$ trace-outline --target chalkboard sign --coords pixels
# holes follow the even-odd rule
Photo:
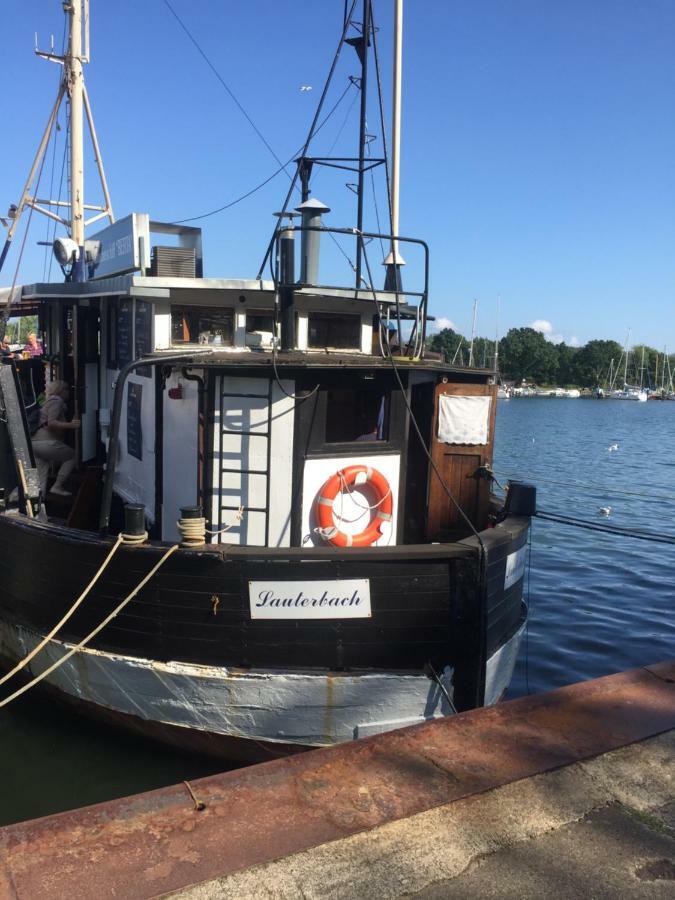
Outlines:
[[[141,421],[142,399],[142,385],[131,383],[128,383],[127,404],[127,450],[128,454],[142,461],[142,425]]]
[[[132,306],[133,301],[129,299],[120,299],[118,307],[117,322],[116,360],[118,368],[121,369],[133,359],[133,329]]]
[[[152,352],[152,307],[150,303],[139,300],[135,300],[134,333],[135,359],[148,354]],[[137,374],[146,377],[151,377],[151,366],[144,366],[135,370]]]

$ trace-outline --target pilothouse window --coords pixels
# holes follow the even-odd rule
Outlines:
[[[328,313],[313,312],[309,313],[309,324],[308,345],[310,349],[360,349],[361,343],[361,317],[357,315],[341,315]]]
[[[172,307],[171,314],[171,325],[172,345],[192,344],[216,346],[233,344],[233,321],[234,317],[232,309],[227,310],[195,307]]]
[[[389,396],[378,388],[360,389],[335,389],[326,391],[326,443],[363,442],[384,441],[388,439],[389,419]]]

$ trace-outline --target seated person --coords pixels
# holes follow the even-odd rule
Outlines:
[[[12,356],[12,351],[10,345],[9,336],[5,335],[0,343],[0,357],[8,357]]]
[[[46,497],[49,468],[52,462],[61,463],[51,493],[61,496],[70,496],[70,492],[63,486],[75,465],[75,454],[73,449],[63,442],[64,432],[79,428],[80,420],[67,421],[66,416],[67,402],[70,391],[69,385],[64,381],[52,381],[46,387],[46,400],[40,411],[40,426],[32,438],[34,455],[36,459],[41,495]]]

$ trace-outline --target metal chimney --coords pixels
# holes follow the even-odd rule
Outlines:
[[[314,230],[303,230],[301,244],[301,270],[300,283],[314,285],[318,284],[319,267],[320,233]],[[324,213],[329,213],[330,209],[317,199],[311,198],[295,208],[302,216],[302,228],[318,228],[322,227],[321,218]]]

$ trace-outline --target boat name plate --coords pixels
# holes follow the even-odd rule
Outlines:
[[[250,610],[252,619],[330,619],[371,618],[370,587],[368,579],[356,580],[302,581],[249,581]]]

